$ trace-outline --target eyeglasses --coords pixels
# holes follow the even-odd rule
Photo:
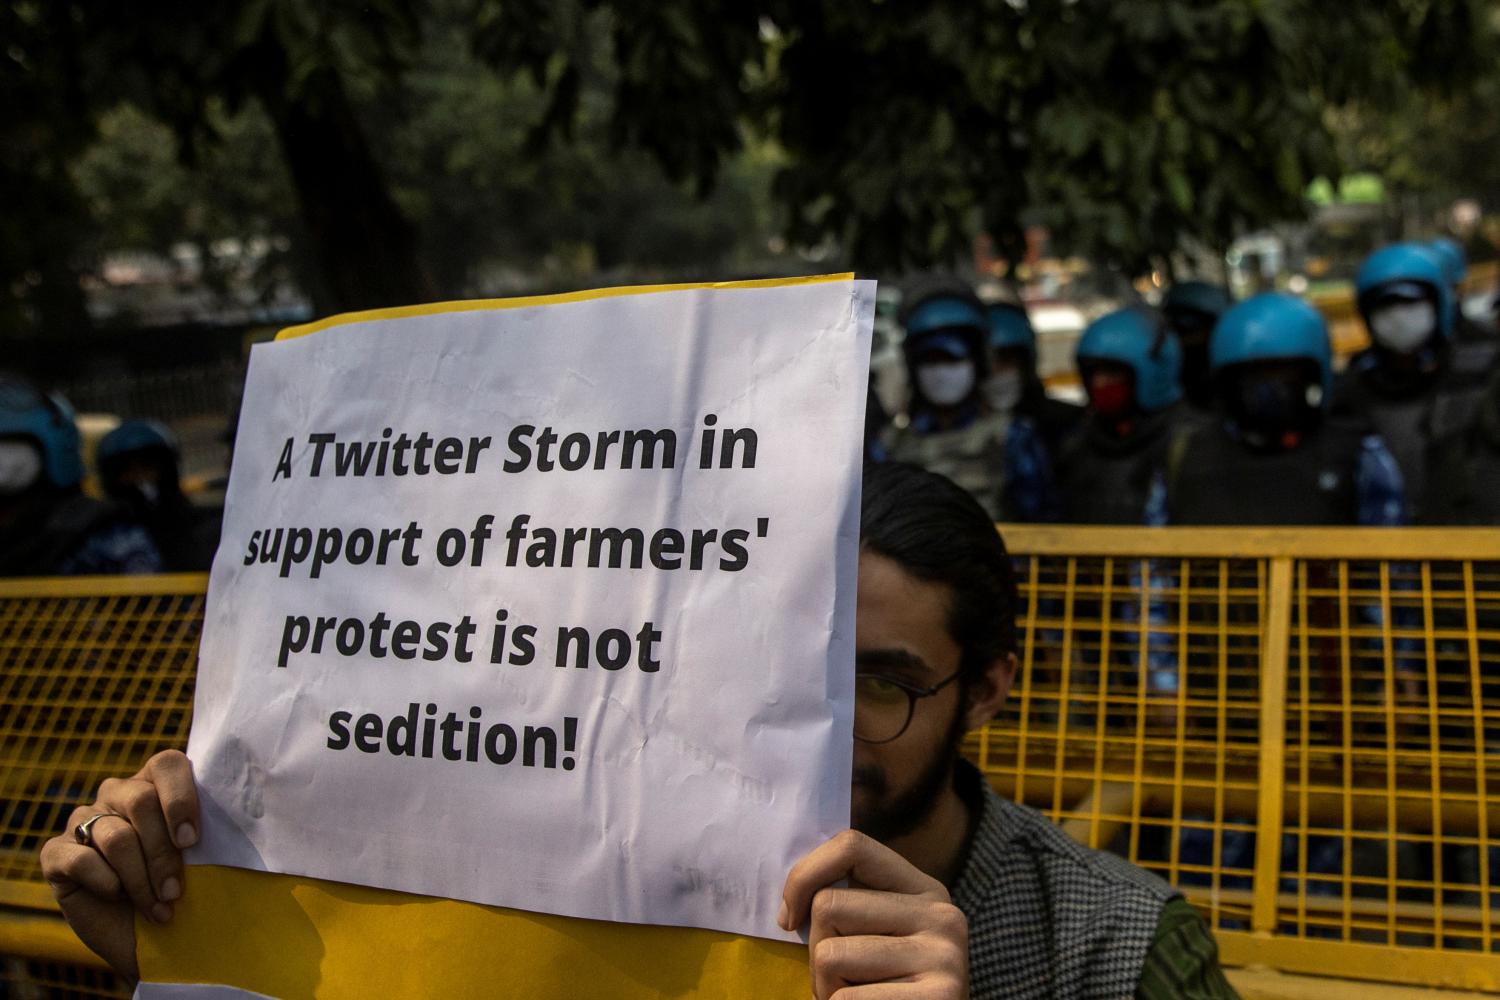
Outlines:
[[[933,696],[960,676],[961,670],[931,686],[921,687],[896,678],[875,674],[857,674],[855,681],[855,704],[854,737],[866,743],[883,743],[895,740],[906,731],[913,716],[918,699]]]

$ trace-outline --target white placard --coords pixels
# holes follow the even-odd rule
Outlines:
[[[220,547],[211,576],[190,747],[204,806],[204,838],[189,860],[317,877],[563,915],[787,937],[774,923],[789,865],[848,823],[859,470],[875,285],[844,278],[797,283],[699,286],[566,296],[551,302],[374,313],[252,351]]]

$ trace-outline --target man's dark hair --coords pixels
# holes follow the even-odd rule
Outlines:
[[[952,595],[947,629],[962,651],[963,683],[974,682],[992,660],[1017,651],[1015,617],[1018,599],[1011,559],[990,517],[971,495],[947,478],[906,463],[889,462],[864,465],[861,519],[861,547],[890,559],[917,579],[949,585]]]

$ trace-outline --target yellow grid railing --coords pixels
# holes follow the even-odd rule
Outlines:
[[[70,810],[91,798],[103,778],[131,773],[157,748],[186,745],[207,576],[199,573],[179,576],[0,580],[0,996],[127,997],[131,991],[105,970],[58,918],[50,891],[42,882],[36,858],[42,842],[62,829]]]
[[[1215,928],[1226,963],[1415,985],[1500,990],[1500,836],[1500,704],[1500,532],[1478,529],[1113,529],[1010,526],[1003,531],[1019,567],[1023,667],[1006,711],[967,747],[1001,792],[1044,810],[1083,842],[1115,851],[1178,885]]]
[[[1500,533],[1482,530],[1005,528],[1021,587],[1022,670],[1006,711],[966,747],[997,788],[1050,814],[1080,840],[1116,851],[1178,885],[1212,922],[1226,963],[1418,985],[1500,990],[1500,803]],[[98,965],[60,923],[36,866],[36,851],[104,777],[132,772],[153,750],[186,742],[205,577],[0,581],[0,982],[75,979],[72,995],[118,995],[108,978],[82,981],[83,966]]]

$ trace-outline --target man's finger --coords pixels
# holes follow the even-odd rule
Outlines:
[[[134,828],[128,820],[121,816],[104,816],[91,826],[92,839],[95,849],[116,873],[128,898],[139,911],[158,922],[163,922],[170,917],[170,907],[158,901],[148,876],[145,857]]]
[[[814,936],[821,932],[825,935],[908,935],[931,927],[936,919],[946,918],[947,911],[956,911],[952,905],[927,896],[913,896],[860,888],[826,888],[814,894],[810,917]]]
[[[64,833],[45,842],[40,855],[42,873],[51,887],[65,918],[81,940],[127,980],[138,978],[135,950],[135,922],[132,902],[127,896],[118,874],[98,850],[76,843],[74,831],[79,823],[101,812],[96,804],[74,809]],[[99,820],[114,825],[125,826],[124,820]]]
[[[814,849],[794,866],[788,876],[783,892],[785,929],[795,929],[807,921],[812,898],[819,890],[846,879],[870,889],[914,895],[923,895],[946,901],[949,896],[941,883],[923,873],[894,851],[869,837],[852,830],[847,830]]]
[[[167,750],[154,755],[147,763],[138,776],[154,785],[175,846],[181,850],[196,844],[200,833],[200,819],[198,798],[190,760],[179,750]]]
[[[877,935],[894,939],[922,933],[929,942],[945,941],[954,942],[950,950],[967,951],[968,921],[955,905],[932,898],[862,889],[824,889],[815,895],[811,908],[808,944],[811,954],[815,955],[821,942],[830,938]],[[930,968],[932,964],[929,960],[921,968]]]
[[[920,982],[902,983],[882,983],[848,986],[839,989],[826,1000],[953,1000],[967,996],[967,989],[961,985],[942,981],[925,980]]]
[[[170,902],[180,897],[182,871],[181,856],[172,839],[155,786],[149,781],[132,779],[108,785],[108,793],[102,785],[99,805],[125,816],[133,827],[140,843],[154,895],[159,901]]]
[[[42,871],[57,900],[62,903],[75,892],[82,891],[101,898],[112,900],[122,898],[123,890],[119,879],[101,855],[93,849],[73,842],[71,831],[67,834],[50,839],[43,847],[41,854]]]
[[[862,936],[844,937],[832,936],[824,939],[811,948],[810,959],[815,998],[828,998],[845,986],[882,982],[911,982],[921,967],[922,956],[920,947],[914,939],[907,937]]]

